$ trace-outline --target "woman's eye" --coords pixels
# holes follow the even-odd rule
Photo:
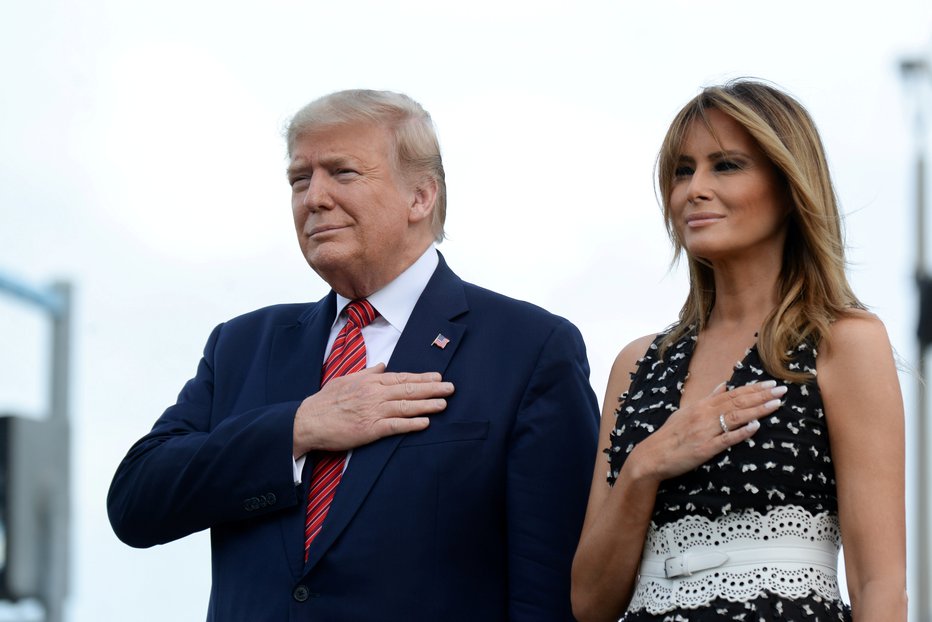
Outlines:
[[[727,172],[731,171],[740,170],[742,166],[738,163],[730,160],[723,160],[716,163],[715,170],[721,172]]]
[[[691,166],[681,165],[676,168],[673,175],[677,178],[685,177],[689,176],[693,174],[694,170]]]

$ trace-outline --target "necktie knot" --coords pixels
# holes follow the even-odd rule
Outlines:
[[[378,313],[368,300],[364,299],[350,301],[346,308],[347,317],[349,322],[360,328],[368,326],[378,315]]]

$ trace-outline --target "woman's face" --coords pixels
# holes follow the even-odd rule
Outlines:
[[[763,253],[775,253],[778,258],[782,256],[790,204],[776,169],[747,131],[738,123],[718,110],[712,109],[707,111],[711,132],[701,120],[694,121],[688,131],[676,164],[669,201],[673,225],[689,255],[715,263],[722,260],[748,259]]]

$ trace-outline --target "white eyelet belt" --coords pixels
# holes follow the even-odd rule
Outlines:
[[[647,535],[637,583],[628,611],[646,609],[654,615],[680,608],[693,609],[707,605],[719,597],[736,603],[751,600],[767,592],[788,598],[801,598],[814,593],[829,600],[839,599],[836,568],[840,537],[837,516],[829,513],[812,514],[798,506],[781,506],[763,515],[753,511],[729,514],[714,520],[699,516],[689,516],[659,528],[652,522]]]
[[[811,546],[792,545],[780,543],[771,546],[734,549],[727,546],[686,552],[682,554],[665,558],[646,554],[641,561],[640,574],[644,576],[671,579],[691,576],[706,570],[721,568],[734,569],[741,566],[766,567],[788,564],[807,565],[816,565],[834,573],[837,565],[837,550],[833,542],[822,542]]]

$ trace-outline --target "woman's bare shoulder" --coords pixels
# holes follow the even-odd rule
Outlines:
[[[657,336],[656,332],[636,339],[624,346],[616,357],[611,370],[609,381],[610,390],[621,389],[625,391],[632,375],[637,369],[638,362],[645,354]]]
[[[623,347],[616,357],[611,369],[605,394],[604,408],[609,408],[613,409],[617,398],[628,390],[633,373],[637,370],[638,362],[644,355],[658,334],[650,334],[636,339]]]
[[[885,351],[890,349],[890,342],[885,326],[879,317],[869,311],[858,309],[852,309],[847,315],[838,318],[832,323],[820,349],[820,359],[826,362],[836,359],[846,359],[851,356],[862,356],[881,349]]]
[[[637,363],[645,354],[658,335],[658,333],[654,333],[643,336],[632,341],[622,348],[615,360],[613,367],[613,374],[616,370],[633,371],[637,368]]]

